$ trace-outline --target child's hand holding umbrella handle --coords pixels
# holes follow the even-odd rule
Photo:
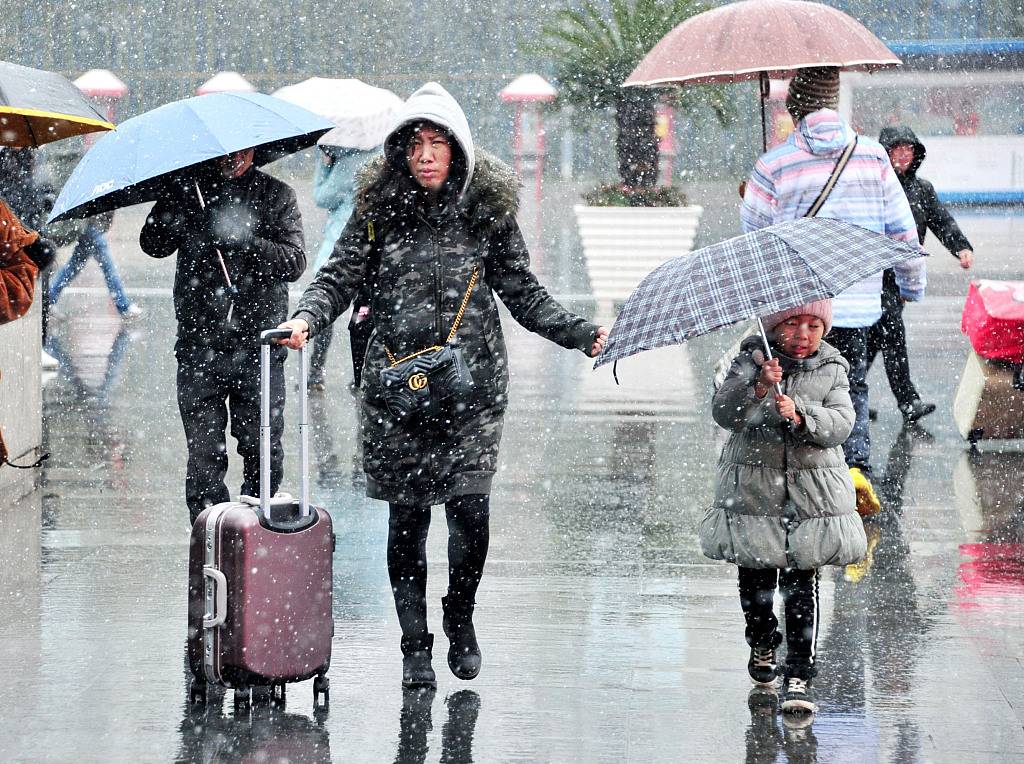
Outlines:
[[[760,399],[764,398],[773,387],[777,386],[781,382],[783,375],[778,359],[774,358],[766,360],[762,365],[760,373],[755,383],[755,396]]]

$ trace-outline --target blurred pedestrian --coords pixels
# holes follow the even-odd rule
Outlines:
[[[77,241],[71,256],[54,278],[49,291],[49,298],[51,305],[57,302],[62,292],[81,272],[90,258],[94,259],[101,269],[109,293],[116,309],[122,317],[133,318],[141,315],[142,309],[129,298],[125,290],[117,267],[114,261],[106,235],[114,213],[107,213],[88,220],[88,224]]]
[[[313,270],[318,271],[326,263],[352,212],[356,171],[374,155],[375,151],[364,151],[327,145],[320,145],[320,158],[314,179],[314,202],[320,207],[330,211]],[[365,288],[359,292],[354,303],[349,325],[354,381],[353,391],[359,387],[363,361],[372,327],[368,304],[369,298]],[[313,342],[308,383],[310,390],[323,390],[325,383],[325,368],[327,355],[333,336],[333,324],[326,327]]]
[[[832,301],[820,300],[762,318],[775,357],[766,361],[761,338],[747,337],[720,388],[714,393],[712,413],[716,423],[731,433],[719,460],[714,502],[699,525],[699,535],[704,555],[737,564],[740,601],[746,624],[745,637],[750,649],[747,670],[754,683],[772,689],[780,672],[783,677],[783,712],[814,712],[816,708],[811,682],[817,672],[816,647],[819,619],[818,587],[820,566],[853,564],[865,556],[866,540],[863,525],[856,511],[856,496],[841,447],[852,429],[855,416],[847,376],[849,365],[837,349],[822,340],[832,328]],[[776,651],[783,641],[774,611],[775,588],[780,588],[785,612],[786,666],[777,666]],[[782,393],[771,392],[780,384]]]
[[[356,195],[356,209],[328,261],[305,292],[292,319],[284,324],[294,332],[288,344],[295,349],[317,335],[346,309],[364,283],[368,284],[374,325],[360,389],[367,496],[389,502],[388,567],[402,636],[404,686],[435,686],[426,598],[426,543],[432,505],[444,503],[448,526],[448,591],[442,602],[444,630],[449,639],[448,664],[456,678],[471,680],[480,672],[481,654],[473,623],[475,600],[488,549],[490,492],[496,469],[509,381],[506,353],[495,294],[523,326],[560,345],[595,355],[603,348],[607,331],[566,310],[547,293],[530,269],[528,251],[516,220],[518,185],[511,169],[490,155],[476,151],[464,112],[454,98],[437,83],[429,83],[410,96],[393,131],[386,137],[384,153],[369,170]]]
[[[107,289],[118,313],[123,317],[130,318],[141,315],[141,308],[130,300],[126,292],[106,236],[112,224],[114,213],[109,212],[81,221],[58,224],[60,233],[66,232],[72,236],[66,244],[75,244],[69,259],[52,280],[47,297],[51,305],[57,302],[62,292],[80,273],[90,259],[94,259],[102,271]],[[60,142],[46,150],[47,166],[54,189],[61,189],[86,149],[82,139],[73,139]]]
[[[806,215],[813,204],[823,193],[827,194],[818,216],[843,220],[904,242],[919,242],[910,206],[883,148],[872,139],[858,135],[838,113],[839,73],[835,67],[800,68],[790,83],[786,104],[796,127],[784,143],[765,153],[757,162],[746,186],[740,215],[745,232]],[[860,512],[869,516],[881,508],[871,482],[867,368],[868,330],[881,316],[882,273],[862,280],[834,299],[834,327],[829,341],[849,361],[850,392],[856,414],[853,429],[843,448],[857,493]],[[923,258],[902,262],[893,270],[902,299],[921,300],[926,280]],[[841,157],[853,141],[852,152],[845,167],[841,167]],[[830,192],[826,192],[826,185],[835,171],[840,171]]]
[[[239,151],[205,164],[192,175],[184,175],[156,202],[140,234],[140,245],[147,254],[159,258],[178,252],[173,290],[178,329],[176,345],[178,402],[188,448],[186,498],[192,522],[205,507],[231,499],[224,480],[228,465],[226,434],[228,418],[243,461],[242,494],[259,496],[259,332],[286,319],[288,304],[287,283],[299,279],[306,265],[300,213],[291,187],[254,168],[252,149]],[[283,366],[287,350],[278,347],[272,350],[270,490],[275,493],[282,477],[283,455],[281,443],[285,389]]]
[[[973,262],[973,248],[949,212],[939,200],[932,183],[916,174],[926,155],[926,149],[909,126],[891,126],[881,130],[879,141],[886,150],[898,178],[907,196],[916,223],[919,240],[923,244],[928,230],[932,231],[943,245],[956,257],[963,269],[969,269]],[[936,404],[922,401],[911,379],[903,314],[904,302],[897,287],[895,273],[890,269],[883,273],[882,316],[869,330],[867,360],[869,369],[877,353],[881,352],[889,384],[905,422],[910,424],[935,411]]]

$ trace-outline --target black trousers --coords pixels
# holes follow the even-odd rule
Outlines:
[[[850,435],[842,445],[847,466],[861,468],[865,473],[870,474],[870,442],[867,370],[867,349],[868,327],[849,328],[841,327],[833,327],[826,340],[837,349],[851,366],[848,375],[851,398],[855,412],[854,425]]]
[[[226,435],[230,417],[230,434],[237,439],[237,451],[243,460],[242,494],[258,496],[260,491],[259,468],[259,415],[260,397],[259,348],[245,348],[235,351],[222,351],[198,347],[178,347],[176,353],[178,362],[177,379],[177,397],[188,449],[186,480],[186,499],[192,522],[205,507],[230,500],[230,494],[224,480],[228,466]],[[272,496],[280,486],[283,470],[283,452],[281,441],[285,400],[284,361],[287,351],[278,347],[271,350],[271,427],[270,488]]]
[[[390,509],[387,557],[389,576],[403,637],[419,638],[428,633],[426,598],[427,568],[426,544],[431,515],[430,506],[391,504]],[[481,579],[489,544],[489,494],[472,494],[453,498],[445,506],[448,529],[448,567],[449,573],[448,598],[471,607]]]
[[[817,570],[775,569],[756,569],[739,567],[738,578],[740,602],[746,621],[745,639],[751,647],[777,647],[782,641],[778,620],[774,612],[774,599],[776,588],[780,590],[784,605],[786,628],[786,662],[785,675],[811,680],[816,673],[815,658],[818,623],[819,575]]]
[[[868,330],[866,357],[866,368],[869,370],[877,354],[881,351],[887,378],[892,392],[900,408],[907,408],[920,398],[911,379],[903,313],[904,306],[893,276],[891,285],[887,276],[882,295],[883,316]]]

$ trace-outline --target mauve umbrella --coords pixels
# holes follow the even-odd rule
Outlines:
[[[755,319],[808,302],[837,295],[861,279],[924,253],[914,247],[852,224],[828,218],[809,217],[772,225],[672,259],[649,274],[627,299],[610,332],[605,350],[597,357],[595,368],[644,351],[678,343],[742,321]]]
[[[859,22],[843,12],[820,3],[801,0],[740,0],[694,16],[673,29],[648,53],[625,82],[624,86],[659,86],[734,82],[758,79],[761,84],[761,107],[763,138],[766,145],[764,102],[768,95],[769,78],[790,79],[799,68],[827,66],[848,70],[871,71],[898,66],[901,62],[877,37]]]

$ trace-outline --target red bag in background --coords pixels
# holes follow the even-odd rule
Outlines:
[[[967,334],[974,349],[979,355],[987,359],[1017,363],[1024,362],[1024,281],[979,280],[971,283],[962,316],[962,331]]]

